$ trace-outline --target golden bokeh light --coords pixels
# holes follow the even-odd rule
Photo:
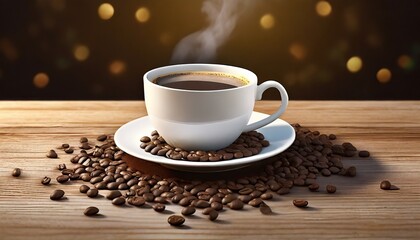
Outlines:
[[[316,11],[319,16],[325,17],[330,15],[332,11],[332,7],[330,3],[327,1],[319,1],[316,5]]]
[[[74,57],[79,61],[84,61],[89,57],[90,53],[90,52],[89,48],[85,45],[76,45],[73,50]]]
[[[260,19],[260,24],[263,29],[270,29],[274,27],[275,23],[275,19],[273,15],[268,13],[266,14],[264,14]]]
[[[379,82],[383,84],[388,83],[391,79],[392,75],[390,70],[386,68],[382,68],[377,72],[376,77],[378,81]]]
[[[104,3],[100,5],[98,9],[98,14],[100,18],[104,20],[108,20],[113,17],[114,13],[114,9],[112,5],[108,3]]]
[[[49,77],[46,73],[42,72],[39,72],[34,76],[33,81],[34,86],[38,88],[45,88],[49,83]]]
[[[141,23],[144,23],[150,20],[151,14],[149,9],[145,7],[140,7],[135,13],[135,17],[137,21]]]
[[[399,67],[403,69],[408,70],[412,69],[414,67],[414,63],[411,57],[407,55],[402,55],[398,58],[397,62]]]
[[[353,56],[348,60],[346,65],[348,70],[353,73],[355,73],[361,70],[363,63],[361,58],[357,56]]]
[[[290,54],[296,59],[299,60],[303,60],[306,56],[306,50],[304,46],[302,44],[298,43],[292,43],[294,44],[290,45],[289,50]]]
[[[124,61],[119,60],[115,60],[111,62],[109,66],[109,70],[111,74],[116,75],[122,74],[126,69],[126,65]]]

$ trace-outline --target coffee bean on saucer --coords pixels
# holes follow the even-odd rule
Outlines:
[[[50,150],[49,151],[46,156],[49,158],[57,158],[58,157],[57,153],[53,150],[52,149]]]
[[[93,216],[99,213],[99,209],[96,207],[91,206],[91,207],[86,208],[84,212],[84,215],[89,216]]]
[[[59,200],[64,196],[65,192],[63,190],[57,189],[58,190],[54,190],[52,194],[50,195],[50,199],[53,200]]]
[[[172,215],[170,216],[169,216],[167,220],[170,225],[175,226],[180,226],[185,222],[185,218],[179,215]]]
[[[14,168],[12,172],[12,176],[15,177],[19,177],[20,176],[22,171],[21,170],[20,168]]]

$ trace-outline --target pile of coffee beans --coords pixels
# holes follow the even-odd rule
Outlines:
[[[262,148],[269,146],[269,142],[264,139],[264,135],[256,131],[252,131],[241,134],[235,142],[229,146],[220,150],[214,151],[201,151],[203,150],[188,151],[169,145],[159,133],[156,130],[151,133],[151,136],[143,136],[140,140],[140,147],[150,154],[164,157],[175,160],[179,160],[203,162],[210,161],[212,162],[217,161],[228,160],[252,156],[261,152]]]
[[[80,181],[87,183],[80,186],[80,192],[88,197],[94,198],[98,196],[99,191],[107,190],[104,195],[115,205],[121,205],[128,204],[139,207],[146,206],[158,212],[163,212],[167,204],[177,204],[183,207],[181,214],[185,216],[195,214],[197,209],[202,209],[201,213],[208,216],[209,220],[213,221],[217,219],[220,211],[226,208],[233,210],[242,210],[246,204],[258,208],[262,214],[271,214],[272,212],[266,201],[270,201],[275,195],[288,194],[293,187],[306,187],[310,191],[319,191],[320,186],[317,182],[317,176],[328,176],[335,174],[351,177],[356,176],[356,168],[352,166],[346,167],[341,161],[343,157],[352,157],[358,154],[357,149],[350,143],[337,144],[335,135],[327,135],[302,127],[298,124],[294,124],[296,138],[293,144],[285,151],[267,160],[263,170],[248,176],[239,177],[232,179],[227,178],[210,180],[192,180],[177,178],[168,178],[131,168],[121,159],[125,153],[116,146],[112,135],[102,135],[97,138],[102,144],[93,144],[86,138],[80,138],[79,152],[72,157],[70,162],[74,164],[70,168],[63,163],[59,164],[57,168],[62,173],[55,179],[60,183],[64,183]],[[166,149],[169,157],[174,154],[179,158],[178,154],[183,155],[181,151],[166,148],[165,141],[155,132],[151,139],[143,138],[144,148],[151,152],[158,154],[162,149]],[[255,155],[269,142],[263,142],[263,136],[256,132],[252,132],[239,139],[245,142],[250,139],[257,145],[248,147],[256,149]],[[168,217],[168,223],[174,226],[182,225],[185,220],[182,216],[175,215]],[[297,207],[303,208],[308,206],[308,200],[297,199],[292,202]],[[64,196],[64,191],[56,190],[51,195],[51,199],[58,200]],[[90,207],[83,213],[88,216],[95,215],[100,209]],[[329,185],[325,188],[328,193],[336,192],[336,186]],[[184,158],[203,156],[198,154],[194,155],[187,152]],[[41,182],[48,185],[51,179],[46,176]],[[67,145],[60,148],[64,151],[72,147]],[[226,155],[220,154],[217,158],[224,159]],[[241,148],[240,151],[224,152],[226,153],[243,152]],[[358,156],[370,156],[365,152]],[[250,154],[254,154],[249,148]]]

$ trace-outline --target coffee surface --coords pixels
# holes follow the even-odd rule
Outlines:
[[[248,83],[245,79],[231,75],[223,73],[213,72],[187,72],[183,73],[179,73],[167,75],[156,78],[153,82],[159,85],[171,88],[187,90],[205,91],[214,90],[220,90],[234,88],[246,85]]]

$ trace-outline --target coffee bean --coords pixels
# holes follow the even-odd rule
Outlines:
[[[80,193],[87,193],[90,188],[89,186],[85,185],[81,185],[79,188]]]
[[[51,178],[46,176],[41,180],[41,183],[44,185],[49,185],[50,184]]]
[[[211,211],[215,211],[216,210],[210,207],[206,207],[208,208],[203,209],[202,214],[205,215],[209,215]]]
[[[61,175],[56,178],[57,182],[61,183],[65,183],[68,182],[69,178],[70,179],[68,175]]]
[[[145,193],[142,195],[146,202],[153,202],[155,197],[154,196],[152,193],[148,192],[149,193]]]
[[[65,192],[63,190],[57,189],[58,190],[54,190],[52,194],[50,195],[50,199],[53,200],[59,200],[64,196]]]
[[[106,196],[107,199],[112,200],[118,197],[122,196],[121,192],[117,190],[111,190]]]
[[[296,207],[303,208],[307,207],[308,203],[308,201],[301,199],[296,199],[292,201],[294,202],[293,203]]]
[[[224,204],[224,205],[229,203],[236,199],[236,198],[233,194],[229,194],[225,196],[222,200],[222,204]]]
[[[141,142],[146,143],[151,141],[151,139],[149,137],[145,136],[143,136],[140,140]]]
[[[68,154],[72,154],[74,151],[74,149],[72,148],[68,148],[64,149],[64,152]]]
[[[19,177],[20,176],[22,171],[21,170],[20,168],[14,168],[12,172],[12,176],[15,177]]]
[[[97,138],[98,141],[102,141],[101,142],[106,140],[107,139],[107,135],[99,135]]]
[[[112,204],[115,205],[121,205],[125,204],[126,201],[124,197],[121,196],[121,197],[114,198],[112,201]]]
[[[181,211],[181,214],[186,216],[194,214],[196,211],[196,209],[192,206],[188,206],[184,207]]]
[[[391,185],[390,181],[386,180],[382,181],[380,184],[380,188],[383,190],[390,190],[392,185]]]
[[[53,150],[52,149],[50,150],[49,151],[46,155],[48,158],[57,158],[58,157],[57,153]]]
[[[219,214],[216,210],[212,210],[214,211],[210,211],[208,215],[208,219],[211,221],[215,221],[217,218]]]
[[[83,143],[88,142],[88,139],[85,137],[81,137],[80,139],[80,143]]]
[[[262,202],[263,202],[261,198],[256,198],[252,199],[252,200],[248,202],[248,204],[254,207],[259,207]]]
[[[261,202],[260,206],[259,207],[261,213],[265,215],[269,215],[272,214],[272,210],[271,209],[265,202]]]
[[[167,203],[167,202],[166,198],[162,197],[158,196],[160,197],[155,197],[154,200],[154,202],[158,203],[162,203],[163,204]]]
[[[173,215],[169,216],[167,220],[170,225],[175,226],[180,226],[185,222],[185,218],[181,216],[177,215]]]
[[[61,164],[59,164],[57,168],[57,169],[61,171],[62,170],[66,169],[66,165],[63,163]]]
[[[63,143],[61,146],[61,148],[66,149],[70,147],[70,145],[66,143]]]
[[[352,166],[348,168],[346,174],[348,176],[352,177],[356,176],[356,167]]]
[[[99,209],[96,207],[91,206],[91,207],[86,208],[84,212],[84,215],[89,216],[93,216],[99,213]]]
[[[332,185],[326,185],[326,191],[329,193],[335,193],[336,191],[336,186]]]
[[[245,203],[247,203],[254,198],[250,195],[241,195],[237,197],[239,198],[238,199]]]
[[[106,187],[106,188],[110,190],[114,190],[118,189],[118,188],[120,184],[120,183],[115,182],[111,182],[107,184]]]
[[[264,193],[259,197],[264,200],[268,200],[273,198],[273,194],[268,192]]]
[[[290,189],[285,187],[283,187],[281,188],[276,192],[280,195],[284,195],[290,193]]]
[[[210,203],[208,201],[202,200],[198,200],[194,205],[195,207],[200,208],[206,208],[210,206]]]
[[[309,190],[313,192],[318,191],[319,187],[320,187],[318,183],[313,183],[309,185],[308,188]]]
[[[363,151],[359,151],[359,157],[365,158],[370,156],[370,152],[365,150],[361,150]]]
[[[233,209],[234,210],[239,210],[243,208],[244,204],[243,202],[238,199],[236,199],[231,202],[227,204],[229,208]]]
[[[91,188],[87,190],[86,195],[91,198],[93,198],[97,197],[99,192],[98,189],[94,188]]]
[[[146,202],[144,198],[142,197],[131,197],[126,201],[130,204],[134,206],[143,206],[145,203]]]
[[[156,204],[155,204],[151,207],[157,212],[163,212],[165,209],[166,208],[164,204],[158,203]]]
[[[216,210],[216,211],[220,211],[223,210],[223,204],[222,204],[219,202],[212,202],[210,206],[212,208]]]
[[[331,134],[327,137],[331,140],[335,140],[336,139],[336,135],[332,134]]]
[[[88,150],[92,148],[89,144],[88,142],[84,142],[80,144],[79,147],[79,148],[84,150]]]

